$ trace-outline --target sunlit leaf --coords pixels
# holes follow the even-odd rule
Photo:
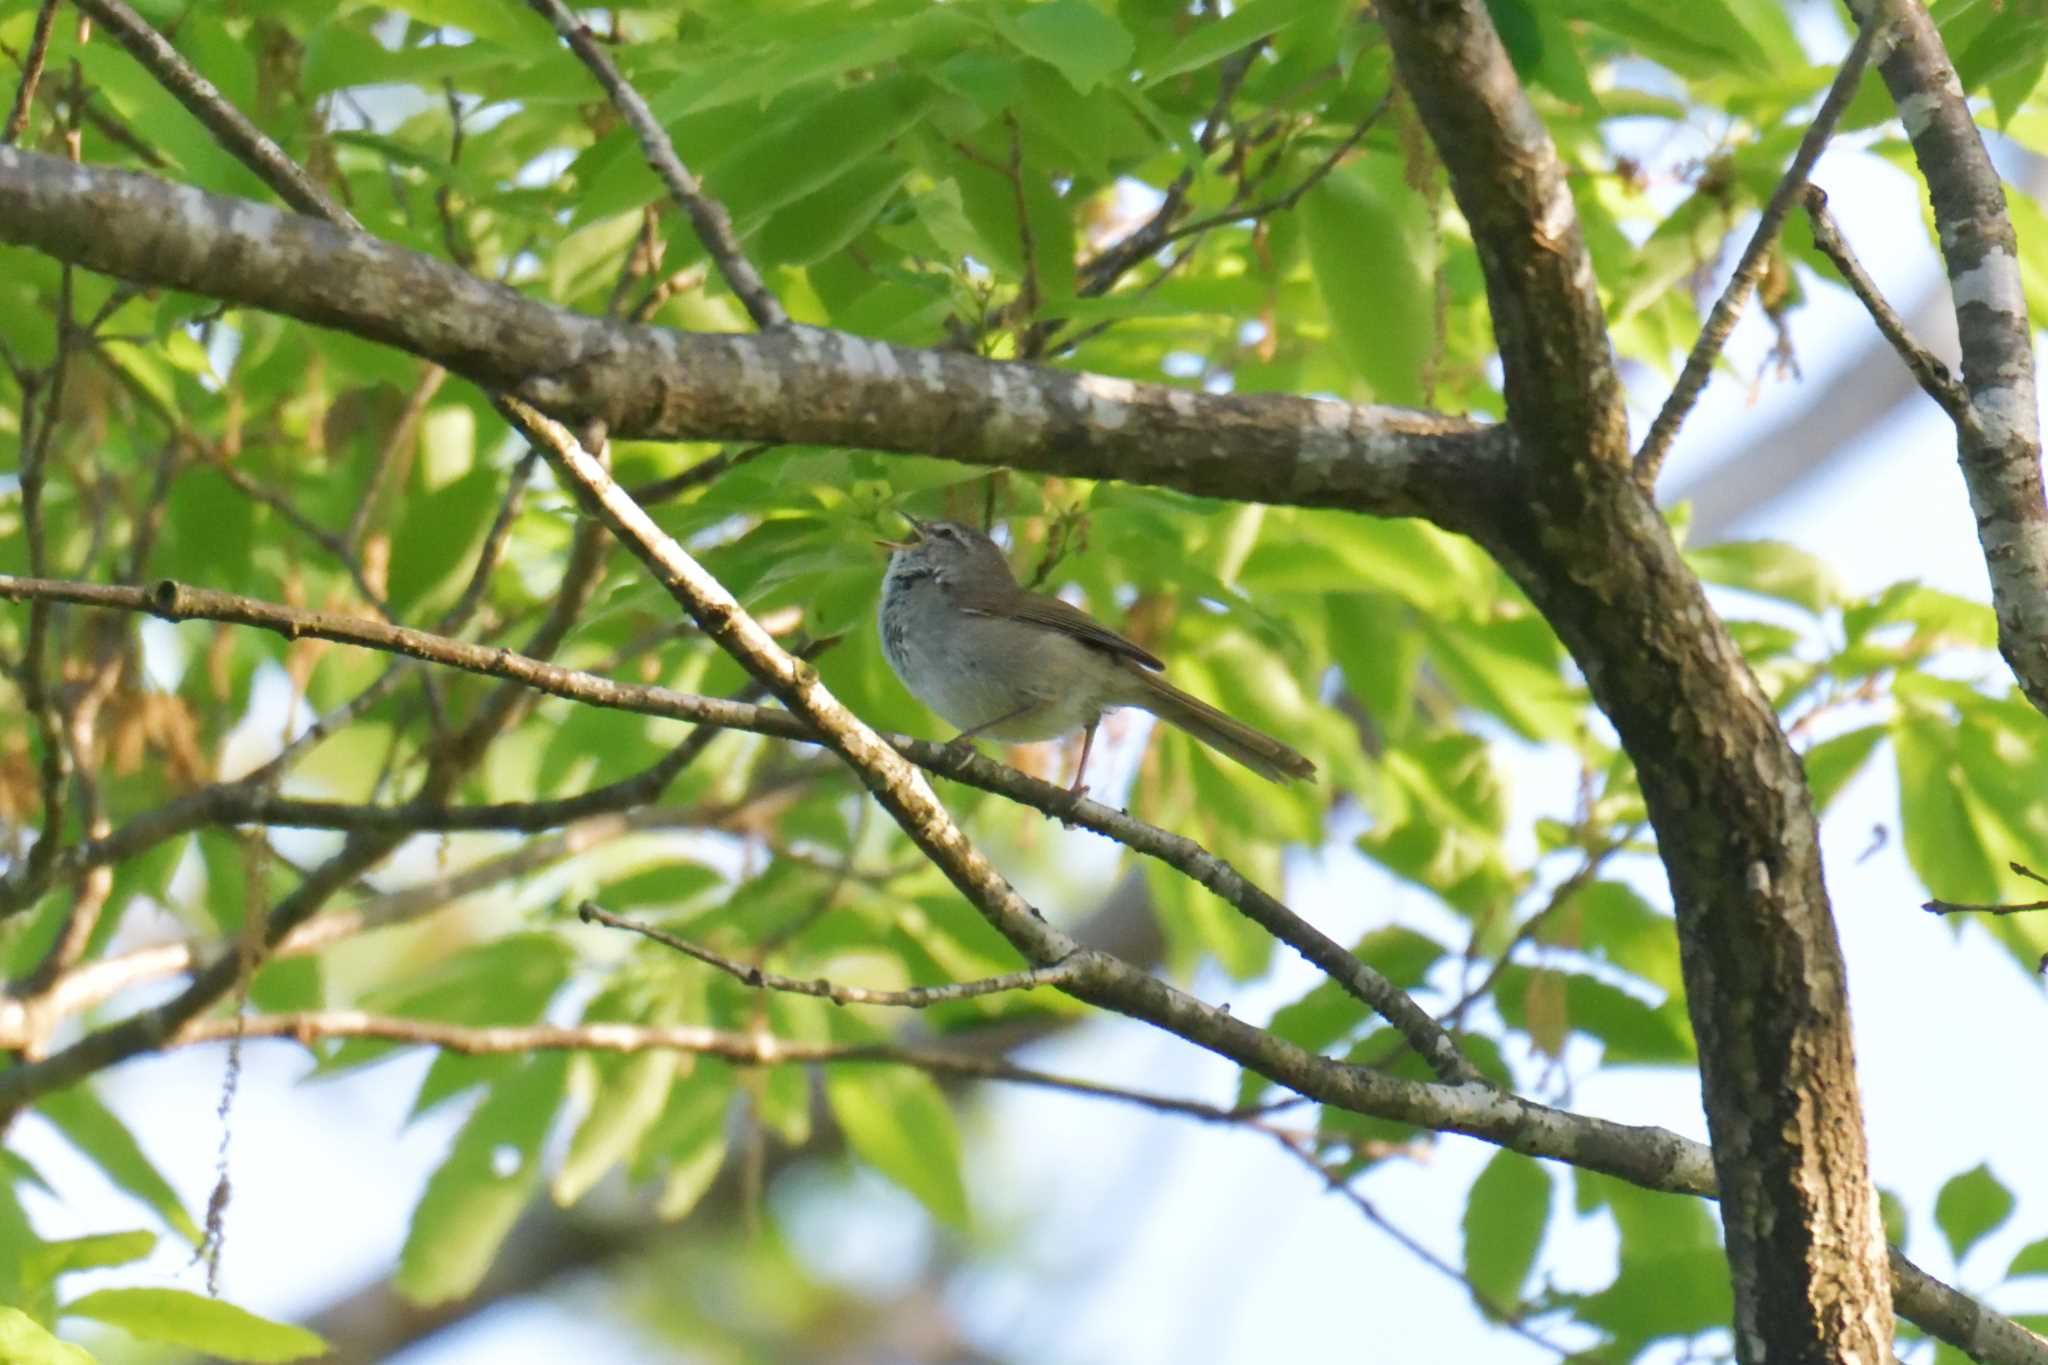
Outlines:
[[[1512,1310],[1517,1304],[1547,1230],[1551,1200],[1551,1180],[1542,1165],[1517,1153],[1501,1150],[1490,1159],[1468,1193],[1463,1221],[1465,1272],[1474,1289],[1496,1309]]]
[[[931,1079],[907,1067],[836,1067],[827,1071],[825,1089],[834,1116],[858,1156],[917,1197],[935,1217],[957,1226],[966,1224],[968,1209],[960,1168],[959,1138],[949,1106]]]
[[[328,1345],[318,1336],[302,1328],[265,1319],[220,1300],[182,1290],[163,1288],[115,1288],[96,1291],[63,1305],[63,1316],[88,1319],[121,1329],[141,1339],[199,1351],[235,1362],[281,1362],[307,1359],[327,1353]]]
[[[1935,1201],[1934,1215],[1954,1258],[1960,1262],[1981,1239],[2001,1226],[2011,1215],[2017,1203],[2015,1196],[1984,1164],[1950,1178],[1943,1185]]]
[[[561,1098],[567,1061],[562,1053],[540,1053],[493,1086],[462,1127],[446,1160],[431,1176],[413,1216],[394,1283],[409,1302],[427,1306],[466,1296],[480,1282],[499,1246],[539,1182],[540,1148]]]
[[[0,1357],[16,1365],[94,1365],[93,1357],[78,1346],[61,1341],[17,1308],[0,1306]]]

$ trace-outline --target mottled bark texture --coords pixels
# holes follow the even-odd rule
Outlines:
[[[2003,183],[1990,158],[1936,27],[1918,0],[1856,0],[1851,6],[1861,17],[1874,9],[1889,26],[1894,46],[1878,70],[1894,100],[1929,192],[1955,313],[1970,411],[1957,425],[1959,462],[1978,527],[1998,622],[2000,648],[2033,706],[2048,712],[2048,508],[2044,500],[2032,332],[2022,285],[2016,235],[2007,209]]]
[[[759,334],[700,334],[621,324],[556,308],[436,259],[307,218],[145,177],[0,147],[0,238],[136,283],[174,288],[278,312],[406,349],[490,389],[512,394],[573,425],[598,418],[615,437],[650,439],[756,439],[930,453],[1013,468],[1164,484],[1207,496],[1328,506],[1454,520],[1459,491],[1489,479],[1506,433],[1459,417],[1274,394],[1225,395],[981,359],[964,353],[903,347],[803,326]]]
[[[1800,760],[1655,508],[1630,476],[1625,414],[1592,270],[1556,153],[1526,100],[1481,0],[1381,0],[1398,71],[1448,169],[1458,205],[1474,229],[1505,374],[1517,490],[1472,532],[1514,575],[1571,651],[1637,767],[1674,896],[1690,1014],[1697,1036],[1734,1290],[1738,1355],[1746,1361],[1888,1361],[1892,1324],[1886,1257],[1862,1125],[1841,953],[1822,878],[1816,826]]]

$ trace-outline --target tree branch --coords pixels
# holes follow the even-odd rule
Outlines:
[[[1447,169],[1478,254],[1503,365],[1509,422],[1530,458],[1560,473],[1582,464],[1627,463],[1627,415],[1594,274],[1562,166],[1543,124],[1530,106],[1482,0],[1385,0],[1378,7],[1394,52],[1396,67]]]
[[[1876,1194],[1871,1185],[1840,947],[1823,883],[1817,831],[1802,767],[1756,681],[1630,468],[1620,396],[1591,267],[1553,147],[1525,99],[1482,0],[1380,0],[1399,72],[1414,97],[1477,242],[1503,361],[1520,494],[1471,532],[1512,574],[1568,647],[1635,764],[1673,893],[1688,1007],[1698,1045],[1734,1289],[1736,1347],[1743,1360],[1888,1358],[1892,1334]]]
[[[825,743],[819,732],[786,711],[644,685],[619,683],[517,654],[367,619],[307,611],[163,581],[149,588],[0,577],[0,599],[77,601],[92,606],[254,625],[294,638],[312,636],[376,648],[513,681],[569,700],[809,743]],[[891,736],[884,741],[913,763],[1090,829],[1180,870],[1292,947],[1396,1027],[1438,1075],[1451,1082],[1476,1081],[1480,1074],[1428,1012],[1378,972],[1199,844],[955,746]],[[266,785],[246,783],[208,789],[144,816],[74,854],[65,866],[88,866],[123,857],[200,824],[264,823],[278,826],[400,832],[484,828],[537,829],[642,796],[653,776],[643,775],[597,792],[556,801],[452,809],[432,800],[380,807],[296,800],[275,796]],[[0,899],[0,907],[27,901]]]
[[[325,1040],[364,1039],[425,1046],[465,1056],[519,1055],[548,1050],[627,1055],[663,1051],[718,1057],[741,1066],[868,1063],[907,1066],[939,1076],[1020,1084],[1127,1103],[1159,1112],[1222,1124],[1258,1124],[1263,1109],[1233,1109],[1035,1070],[994,1057],[893,1043],[844,1044],[800,1042],[758,1032],[740,1033],[693,1025],[660,1026],[591,1021],[576,1025],[471,1026],[348,1010],[330,1010],[193,1021],[171,1040],[171,1047],[222,1041],[234,1036],[288,1039],[309,1047]]]
[[[2048,714],[2048,497],[2044,497],[2032,333],[2021,276],[2016,233],[2007,210],[2001,178],[1993,165],[1938,31],[1919,0],[1850,0],[1859,18],[1883,17],[1895,32],[1895,46],[1878,68],[1903,122],[1928,189],[1958,326],[1964,384],[1975,421],[1958,423],[1958,458],[1976,521],[1999,627],[1999,646],[2030,703]]]
[[[282,313],[402,348],[571,423],[598,419],[614,437],[815,443],[926,453],[1035,471],[1160,484],[1203,495],[1427,517],[1460,530],[1492,489],[1508,437],[1501,429],[1427,412],[1286,396],[1217,394],[906,347],[796,325],[757,335],[681,333],[577,315],[472,276],[440,260],[256,204],[0,147],[0,238],[141,284],[172,287]]]
[[[1715,303],[1673,387],[1634,458],[1635,476],[1646,489],[1653,489],[1671,445],[1707,383],[1713,367],[1757,280],[1761,277],[1787,217],[1807,185],[1808,177],[1862,80],[1883,24],[1874,19],[1864,22],[1789,165],[1767,201],[1735,270]]]
[[[578,908],[579,919],[637,934],[715,968],[755,988],[827,999],[839,1005],[860,1004],[923,1009],[934,1005],[1045,986],[1060,986],[1068,976],[1064,964],[1056,963],[994,978],[893,991],[841,985],[824,979],[802,979],[769,972],[755,964],[738,961],[645,924],[606,911],[587,900]]]
[[[618,1023],[477,1027],[350,1011],[322,1011],[191,1022],[167,1042],[172,1047],[219,1040],[235,1035],[291,1039],[309,1046],[318,1041],[352,1038],[431,1046],[466,1055],[499,1055],[554,1050],[624,1053],[674,1051],[718,1056],[742,1065],[879,1063],[912,1066],[932,1074],[1044,1087],[1221,1124],[1257,1128],[1261,1110],[1233,1109],[1045,1073],[989,1057],[891,1044],[810,1044],[694,1026],[661,1027]],[[1970,1353],[1974,1358],[2009,1365],[2048,1365],[2048,1342],[1932,1277],[1895,1251],[1889,1260],[1900,1311],[1935,1337]],[[1568,1146],[1575,1135],[1584,1138],[1588,1150],[1605,1144],[1610,1133],[1660,1149],[1669,1160],[1657,1189],[1713,1197],[1699,1182],[1710,1177],[1711,1160],[1705,1147],[1659,1129],[1635,1129],[1527,1104],[1547,1116],[1542,1145]],[[1531,1155],[1556,1155],[1505,1143]]]
[[[359,831],[350,834],[340,850],[311,871],[267,913],[253,945],[237,943],[196,974],[186,988],[171,999],[86,1036],[43,1059],[0,1071],[0,1129],[33,1100],[124,1060],[160,1049],[169,1038],[229,995],[260,958],[300,928],[331,898],[384,858],[406,835],[400,831]],[[507,722],[522,692],[509,683],[484,700],[467,726],[437,749],[420,788],[423,800],[444,801]],[[602,531],[580,526],[550,611],[532,633],[527,647],[542,655],[559,648],[593,591],[602,569]]]
[[[1892,347],[1923,390],[1961,427],[1976,422],[1966,389],[1950,373],[1946,365],[1914,337],[1906,320],[1891,306],[1850,247],[1828,207],[1827,194],[1816,185],[1805,186],[1804,201],[1816,247],[1836,266],[1844,281],[1864,306],[1879,332]]]
[[[577,57],[589,68],[640,141],[646,159],[693,224],[695,231],[729,286],[758,326],[765,329],[788,326],[789,317],[743,252],[725,207],[708,193],[684,165],[667,134],[637,90],[620,73],[586,27],[577,21],[558,0],[527,0],[531,8],[548,20]]]
[[[296,163],[227,101],[169,42],[122,0],[76,0],[77,8],[100,25],[200,121],[229,153],[249,166],[295,210],[321,218],[350,233],[362,234],[361,226]]]
[[[38,12],[12,106],[0,135],[0,144],[13,144],[19,140],[27,127],[37,87],[43,71],[59,0],[42,0]]]

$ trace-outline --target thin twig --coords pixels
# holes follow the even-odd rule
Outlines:
[[[252,965],[250,950],[242,944],[217,956],[174,997],[85,1036],[40,1061],[0,1071],[0,1128],[27,1102],[128,1058],[161,1049],[181,1030],[240,987]],[[358,831],[350,834],[339,851],[306,873],[297,887],[277,901],[262,923],[256,957],[266,955],[316,914],[332,896],[350,887],[406,839],[404,831]],[[467,726],[434,753],[420,790],[423,801],[444,802],[507,722],[518,695],[509,684],[486,699]],[[601,557],[590,552],[603,533],[581,531],[548,614],[527,641],[528,648],[543,656],[557,649],[592,592],[601,569]]]
[[[1805,186],[1804,202],[1817,248],[1832,262],[1871,317],[1881,335],[1890,344],[1925,392],[1959,425],[1977,420],[1965,386],[1950,373],[1946,365],[1913,336],[1906,321],[1893,309],[1847,243],[1827,205],[1826,193],[1816,185]]]
[[[1059,986],[1071,978],[1070,968],[1058,963],[995,977],[945,985],[894,990],[870,989],[839,984],[823,979],[790,978],[722,955],[646,924],[608,912],[587,900],[580,905],[578,915],[586,923],[595,923],[635,933],[725,972],[751,987],[828,999],[839,1005],[862,1004],[923,1009],[933,1005],[1044,986]]]
[[[364,602],[388,622],[393,620],[380,593],[369,583],[359,560],[342,538],[320,526],[298,510],[282,492],[271,488],[241,470],[231,460],[216,457],[209,461],[210,467],[231,485],[246,496],[278,513],[286,522],[324,551],[344,570]]]
[[[269,629],[291,638],[309,635],[365,646],[507,680],[569,700],[730,728],[808,743],[824,742],[818,732],[790,712],[598,677],[505,650],[359,618],[307,611],[163,581],[149,588],[0,577],[0,598],[19,600],[43,596],[121,610],[146,611],[176,619],[212,619]],[[955,746],[889,736],[886,742],[905,758],[929,770],[1005,796],[1106,836],[1179,869],[1293,948],[1393,1024],[1443,1079],[1460,1084],[1484,1079],[1430,1015],[1382,975],[1229,865],[1194,842]],[[301,825],[315,826],[331,815],[342,829],[358,818],[369,828],[382,827],[387,817],[376,808],[278,802],[270,808]],[[405,818],[417,821],[429,812],[415,807]]]
[[[529,449],[515,465],[500,498],[500,503],[463,591],[436,626],[442,634],[452,633],[467,625],[481,602],[490,578],[502,555],[521,502],[538,462],[538,455]]]
[[[623,314],[628,291],[637,279],[651,275],[658,267],[664,253],[665,243],[658,230],[659,220],[658,206],[651,203],[642,208],[640,229],[615,280],[604,311],[606,317],[617,319]]]
[[[1021,358],[1030,359],[1037,355],[1042,342],[1032,324],[1036,322],[1040,301],[1036,248],[1024,178],[1021,130],[1014,113],[1006,110],[1005,119],[1009,136],[1009,154],[1007,164],[1001,170],[1009,182],[1017,221],[1022,265],[1021,283],[1018,297],[1025,326],[1021,329],[1019,352]]]
[[[0,145],[13,145],[26,130],[37,86],[44,68],[59,0],[42,0],[37,16],[12,107],[0,136]]]
[[[801,1042],[755,1032],[742,1033],[688,1025],[658,1026],[595,1021],[571,1026],[541,1025],[478,1027],[346,1010],[257,1015],[240,1021],[246,1037],[288,1038],[304,1045],[339,1039],[373,1039],[472,1056],[523,1054],[545,1051],[627,1054],[666,1051],[715,1056],[743,1066],[874,1063],[907,1066],[938,1075],[1021,1084],[1133,1104],[1147,1109],[1222,1124],[1256,1126],[1261,1111],[1244,1111],[1051,1074],[990,1058],[932,1048],[890,1044],[844,1044]],[[174,1046],[222,1040],[232,1035],[237,1021],[211,1018],[189,1022],[169,1042]]]
[[[1635,479],[1645,490],[1652,489],[1678,430],[1703,391],[1714,364],[1758,278],[1762,275],[1785,218],[1799,199],[1812,169],[1859,86],[1884,22],[1874,14],[1863,24],[1787,169],[1764,206],[1755,229],[1731,277],[1712,310],[1673,388],[1632,461]]]
[[[314,181],[311,176],[237,110],[167,40],[122,0],[76,0],[78,9],[96,21],[209,129],[226,150],[256,171],[296,211],[325,219],[351,233],[362,234],[363,228]]]
[[[1923,909],[1939,916],[1962,913],[1979,913],[1997,917],[2048,910],[2048,900],[2011,904],[1987,904],[1959,903],[1936,899],[1923,903]]]
[[[1185,210],[1187,192],[1194,181],[1194,166],[1185,167],[1168,186],[1156,211],[1143,223],[1103,249],[1077,269],[1077,292],[1086,298],[1106,293],[1136,264],[1157,252],[1165,243],[1164,234]],[[1196,143],[1204,159],[1212,152],[1235,95],[1267,39],[1261,38],[1222,63],[1217,94],[1204,120]]]
[[[1527,1313],[1496,1302],[1463,1272],[1384,1217],[1342,1174],[1324,1165],[1308,1144],[1283,1133],[1274,1133],[1279,1144],[1322,1178],[1328,1190],[1343,1197],[1358,1213],[1428,1267],[1461,1286],[1488,1318],[1561,1359],[1573,1359],[1575,1354],[1541,1336],[1524,1323]]]
[[[52,603],[31,603],[18,684],[24,709],[35,722],[39,752],[39,785],[44,824],[23,865],[29,881],[46,876],[63,840],[63,791],[68,769],[63,723],[51,673],[51,636],[55,626]],[[32,574],[48,572],[47,547],[40,506],[50,453],[69,372],[69,335],[73,320],[73,270],[68,264],[60,271],[57,319],[57,345],[33,433],[22,431],[18,492],[26,560]],[[22,411],[26,428],[31,395],[24,389]]]
[[[360,548],[374,514],[382,511],[409,474],[414,435],[429,403],[447,378],[448,370],[432,362],[426,364],[372,461],[368,481],[356,504],[343,538],[344,544]]]
[[[1251,205],[1235,206],[1172,228],[1160,235],[1154,248],[1218,227],[1292,210],[1305,195],[1331,173],[1371,130],[1392,104],[1395,93],[1390,90],[1368,112],[1345,138],[1294,186],[1286,192]]]
[[[2048,900],[2025,904],[2000,904],[1984,905],[1938,901],[1927,902],[1923,908],[1937,914],[1975,912],[1996,915],[2030,912],[2048,908]],[[2048,886],[2048,877],[2017,861],[2008,861],[2008,867],[2014,874]]]
[[[716,454],[670,476],[638,485],[628,490],[630,496],[644,507],[674,498],[692,489],[713,481],[779,447],[774,443],[762,443]]]
[[[743,252],[725,206],[707,193],[681,160],[667,134],[638,91],[623,77],[591,33],[557,0],[528,0],[529,6],[549,21],[579,59],[589,68],[638,137],[647,161],[691,220],[697,234],[726,281],[757,326],[765,330],[788,325],[788,315]]]

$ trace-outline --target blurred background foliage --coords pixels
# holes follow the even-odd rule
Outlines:
[[[1349,0],[871,0],[698,0],[611,10],[591,19],[800,322],[1221,392],[1293,392],[1499,417],[1499,383],[1475,253],[1368,10]],[[1015,565],[1172,660],[1175,679],[1314,757],[1323,783],[1280,790],[1169,733],[1119,721],[1090,773],[1093,789],[1285,893],[1289,851],[1352,847],[1440,906],[1434,929],[1374,928],[1358,951],[1459,1026],[1475,1060],[1526,1093],[1564,1102],[1574,1070],[1695,1064],[1668,915],[1632,770],[1544,621],[1476,547],[1428,526],[841,450],[621,442],[616,472],[755,614],[815,656],[827,684],[878,728],[946,735],[889,675],[869,621],[897,511],[1000,524]],[[510,525],[464,633],[518,647],[579,570],[574,511],[474,388],[369,342],[179,294],[144,291],[0,249],[0,447],[10,471],[40,459],[41,570],[93,581],[177,580],[431,628],[457,606],[494,521]],[[583,896],[777,972],[875,986],[942,983],[1012,970],[1011,953],[820,754],[730,733],[677,773],[646,818],[570,841],[501,833],[422,836],[341,898],[375,927],[255,975],[250,1010],[352,1008],[466,1024],[697,1023],[809,1042],[931,1038],[994,1055],[1068,1025],[1081,1009],[1044,991],[967,1000],[915,1016],[755,991],[656,946],[578,926],[561,911]],[[824,1342],[883,1341],[892,1312],[793,1260],[775,1189],[793,1149],[841,1140],[945,1227],[934,1261],[1001,1248],[954,1092],[902,1066],[742,1069],[705,1057],[437,1059],[414,1107],[469,1106],[451,1150],[413,1209],[395,1291],[418,1305],[460,1301],[482,1284],[521,1217],[625,1184],[638,1218],[700,1220],[683,1267],[618,1269],[613,1304],[690,1359],[825,1359]],[[689,330],[746,324],[589,75],[538,17],[514,2],[149,1],[137,5],[213,83],[379,235],[565,307]],[[1496,22],[1567,165],[1620,354],[1633,375],[1667,375],[1698,330],[1705,288],[1784,167],[1847,35],[1829,7],[1762,0],[1489,0]],[[1860,597],[1794,545],[1750,541],[1693,552],[1827,803],[1867,764],[1897,765],[1902,842],[1925,886],[1954,901],[1997,901],[2048,835],[2048,729],[2009,689],[1985,606],[1910,583]],[[59,611],[41,669],[61,707],[94,706],[58,837],[67,845],[250,769],[385,675],[390,659],[314,640]],[[1611,1214],[1620,1252],[1607,1289],[1565,1293],[1538,1271],[1559,1174],[1502,1152],[1471,1190],[1463,1234],[1474,1303],[1618,1361],[1726,1324],[1725,1272],[1711,1210],[1578,1172],[1563,1179],[1580,1215]],[[66,1240],[23,1206],[44,1177],[10,1153],[0,1215],[0,1341],[64,1321],[239,1359],[288,1359],[304,1342],[146,1275],[80,1295],[60,1277],[200,1240],[203,1223],[149,1157],[149,1113],[108,1107],[85,1085],[34,1112],[135,1200],[138,1230]],[[1261,977],[1276,945],[1199,885],[994,797],[948,785],[947,803],[1050,917],[1080,923],[1133,871],[1161,971]],[[263,201],[268,191],[129,56],[62,7],[23,144]],[[120,860],[75,966],[173,939],[222,942],[338,844],[339,835],[201,828]],[[518,711],[454,794],[464,804],[568,796],[648,769],[683,739],[683,725],[539,698]],[[495,685],[415,670],[292,762],[281,790],[336,801],[399,801]],[[642,682],[734,695],[745,681],[615,547],[606,549],[558,661]],[[2048,25],[2031,4],[1944,0],[1933,8],[1986,123],[2022,146],[2048,137]],[[16,870],[40,833],[42,738],[26,703],[27,611],[1,613],[0,840]],[[1324,983],[1277,1011],[1270,1027],[1309,1048],[1415,1072],[1357,1001]],[[1306,1154],[1341,1182],[1428,1136],[1334,1110],[1308,1122]],[[56,950],[80,888],[64,879],[4,922],[8,977],[30,983]],[[1791,346],[1803,295],[1833,276],[1795,221],[1763,298]],[[1963,1174],[1936,1214],[1957,1255],[2003,1218],[1996,1176]],[[1865,155],[1911,164],[1874,76],[1844,126]],[[31,571],[23,479],[0,474],[0,572]],[[2012,916],[1987,926],[2028,971],[2048,944],[2048,920]],[[2013,196],[2031,304],[2048,271],[2033,201]],[[0,48],[18,74],[39,6],[0,0]],[[379,1063],[391,1045],[315,1043],[316,1077]],[[656,1273],[725,1287],[681,1300],[634,1291]],[[1007,757],[1063,781],[1074,755],[1050,745]],[[1713,154],[1672,160],[1658,148],[1706,127]],[[2034,1242],[2006,1273],[2048,1271],[2048,1243]],[[67,1028],[126,1014],[131,993]]]

